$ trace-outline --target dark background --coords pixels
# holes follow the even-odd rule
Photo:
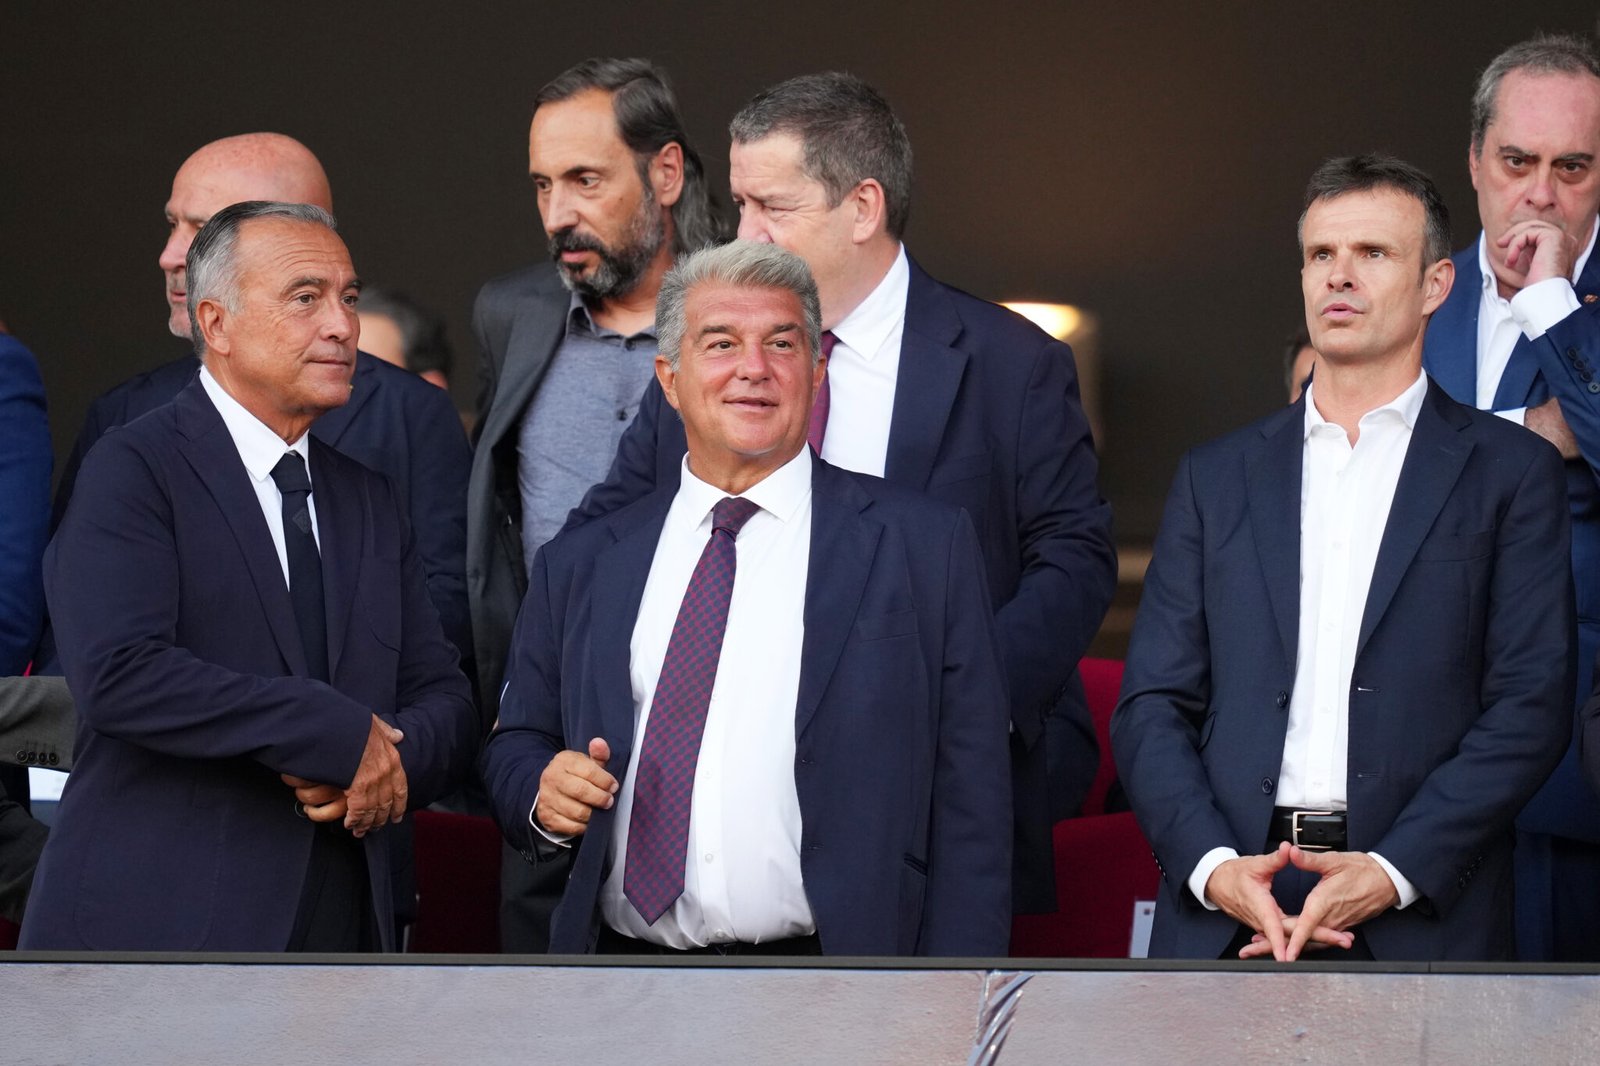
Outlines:
[[[190,151],[219,136],[269,128],[297,136],[320,155],[330,175],[342,231],[365,279],[402,289],[448,315],[457,356],[456,403],[472,406],[476,354],[468,326],[472,296],[484,280],[545,254],[526,168],[526,128],[536,88],[571,63],[593,54],[648,54],[670,72],[691,134],[726,200],[726,119],[757,90],[796,72],[847,68],[878,86],[905,120],[918,155],[909,248],[933,275],[989,298],[1071,300],[1100,314],[1106,436],[1102,485],[1116,507],[1119,540],[1149,540],[1178,454],[1282,402],[1280,346],[1301,315],[1294,230],[1303,182],[1322,157],[1381,148],[1420,164],[1438,179],[1454,214],[1458,245],[1476,236],[1476,211],[1466,169],[1469,94],[1477,72],[1498,50],[1538,29],[1592,32],[1597,6],[1584,3],[1090,4],[726,2],[450,5],[413,2],[184,4],[155,0],[134,6],[7,2],[0,23],[0,318],[40,356],[58,455],[64,457],[91,397],[135,372],[182,353],[168,333],[158,259],[171,176]]]

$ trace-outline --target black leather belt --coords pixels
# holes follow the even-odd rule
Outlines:
[[[816,934],[768,941],[757,944],[741,942],[731,942],[686,949],[672,948],[637,939],[618,932],[602,922],[597,947],[597,954],[763,956],[821,956],[820,938]]]
[[[1322,810],[1309,810],[1275,807],[1270,825],[1267,842],[1268,849],[1276,848],[1278,843],[1285,840],[1306,850],[1320,851],[1333,850],[1347,850],[1347,817],[1345,812]]]

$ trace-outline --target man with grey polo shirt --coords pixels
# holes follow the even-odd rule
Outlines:
[[[632,419],[656,358],[655,303],[660,280],[676,255],[715,242],[719,229],[698,157],[686,141],[671,92],[659,70],[643,59],[589,59],[560,75],[539,91],[529,135],[529,167],[553,263],[534,265],[485,284],[477,299],[473,321],[483,358],[475,456],[468,494],[468,586],[474,636],[484,642],[477,664],[484,733],[496,718],[512,628],[527,585],[527,566],[592,484],[604,478],[620,435]],[[509,850],[503,858],[502,946],[506,951],[543,952],[562,876],[545,874],[548,887],[532,883],[537,871]]]

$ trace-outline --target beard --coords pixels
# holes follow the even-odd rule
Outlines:
[[[665,242],[666,236],[664,221],[647,186],[646,193],[615,246],[610,247],[596,237],[569,229],[558,231],[549,237],[548,246],[564,285],[588,301],[600,301],[628,294],[635,288]],[[596,264],[582,272],[577,272],[560,260],[561,253],[570,251],[587,251],[596,254]]]

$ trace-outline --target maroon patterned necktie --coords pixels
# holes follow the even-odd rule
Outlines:
[[[683,892],[688,828],[697,760],[720,655],[736,568],[736,539],[741,528],[760,507],[741,497],[725,497],[714,506],[712,532],[687,586],[664,657],[637,767],[624,874],[624,894],[648,924],[653,924]]]
[[[814,402],[810,415],[808,434],[808,442],[814,451],[820,455],[825,435],[831,403],[831,375],[825,375]],[[836,335],[830,331],[826,331],[821,334],[821,352],[824,359],[830,358],[837,340]]]

